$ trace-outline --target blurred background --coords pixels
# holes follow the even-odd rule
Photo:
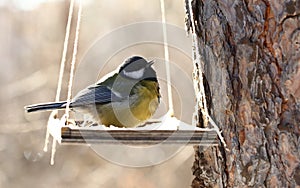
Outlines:
[[[172,158],[158,165],[140,168],[125,167],[110,162],[102,158],[87,146],[58,146],[54,166],[49,166],[50,154],[42,152],[49,112],[25,114],[23,107],[29,104],[53,101],[55,97],[59,70],[69,6],[69,0],[0,0],[0,82],[1,86],[0,95],[1,120],[0,133],[0,187],[109,187],[142,187],[146,188],[159,187],[171,187],[176,188],[189,187],[192,180],[191,168],[193,161],[193,148],[189,146],[183,148]],[[142,55],[148,59],[156,59],[161,63],[164,56],[162,45],[149,43],[133,45],[114,52],[110,51],[110,42],[104,43],[102,39],[118,28],[134,23],[153,21],[161,21],[160,0],[134,0],[84,0],[78,54],[78,63],[76,68],[75,81],[73,89],[74,93],[93,83],[107,73],[117,68],[120,63],[127,57],[133,55]],[[194,102],[191,78],[192,70],[192,64],[189,55],[175,48],[170,48],[170,59],[173,65],[172,74],[172,81],[174,90],[175,112],[176,117],[187,123],[191,123]],[[167,22],[182,30],[180,38],[187,38],[183,43],[191,44],[184,32],[184,19],[185,13],[183,0],[165,0]],[[155,65],[159,75],[162,90],[163,102],[155,117],[159,117],[167,111],[167,100],[165,82],[165,71],[162,63]],[[67,65],[64,79],[61,98],[66,99],[69,69]],[[99,55],[89,52],[90,48],[94,52],[99,50]],[[71,53],[69,53],[67,63],[70,63]],[[68,51],[72,53],[72,41]],[[74,32],[71,32],[70,39],[74,38]],[[134,34],[123,37],[136,37]],[[76,25],[72,22],[73,31]]]

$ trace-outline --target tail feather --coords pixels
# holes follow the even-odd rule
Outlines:
[[[52,110],[61,109],[66,107],[66,101],[62,101],[64,102],[57,102],[49,103],[37,104],[26,106],[24,107],[26,111],[26,112],[30,113],[29,112],[41,111],[48,110]]]

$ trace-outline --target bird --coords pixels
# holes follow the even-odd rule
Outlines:
[[[112,125],[118,127],[132,128],[142,125],[154,114],[158,107],[161,99],[159,83],[157,77],[156,71],[152,67],[154,61],[147,61],[144,57],[138,56],[133,56],[124,60],[119,69],[114,74],[110,73],[107,79],[101,79],[94,84],[89,86],[82,90],[70,101],[69,106],[72,111],[78,112],[84,115],[86,121],[87,121],[108,126]],[[45,103],[25,106],[25,111],[29,113],[37,111],[54,110],[65,109],[67,105],[67,101],[63,101],[59,102]]]

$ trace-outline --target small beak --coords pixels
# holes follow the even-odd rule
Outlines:
[[[152,66],[155,62],[156,61],[152,60],[148,62],[148,67]]]

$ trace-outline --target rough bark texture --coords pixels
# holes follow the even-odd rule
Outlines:
[[[207,79],[211,94],[211,115],[223,131],[229,151],[225,151],[221,148],[201,148],[195,147],[196,155],[193,171],[195,177],[191,187],[295,187],[300,186],[300,130],[299,126],[300,122],[300,0],[193,0],[193,7],[194,16],[202,60],[204,64],[204,73]],[[188,16],[187,24],[189,28],[191,20]]]

